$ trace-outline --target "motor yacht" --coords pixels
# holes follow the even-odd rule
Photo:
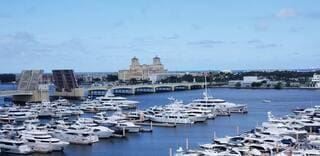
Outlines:
[[[188,114],[179,112],[164,112],[162,113],[161,113],[153,115],[146,115],[151,121],[155,122],[166,123],[183,124],[190,124],[194,123],[194,121]]]
[[[102,102],[101,104],[97,105],[96,104],[96,109],[99,111],[117,111],[121,110],[120,106],[114,103],[109,101],[110,102]]]
[[[99,137],[99,139],[107,138],[111,137],[114,132],[114,131],[104,126],[99,126],[98,124],[94,123],[93,119],[91,118],[79,118],[76,122],[80,127],[83,126],[85,126],[91,129],[93,133]]]
[[[43,152],[45,153],[55,151],[62,151],[69,143],[56,138],[53,138],[47,131],[43,131],[32,129],[34,130],[26,130],[21,132],[21,138],[26,141],[27,145],[31,147],[33,151],[38,152]]]
[[[70,126],[71,127],[60,129],[58,129],[54,130],[53,136],[73,144],[88,144],[90,145],[94,143],[99,141],[99,140],[98,136],[93,133],[92,130],[87,128],[83,129],[81,128],[80,130],[79,128]]]
[[[66,99],[59,99],[52,102],[56,104],[58,105],[65,106],[69,106],[72,104]]]
[[[141,126],[135,125],[133,122],[129,121],[118,121],[117,125],[116,126],[118,129],[123,130],[123,129],[129,131],[127,132],[135,133],[139,132],[141,128]]]
[[[8,124],[13,123],[15,122],[15,118],[12,117],[6,114],[2,114],[4,115],[0,115],[0,123],[4,124]]]
[[[94,122],[100,125],[108,127],[112,127],[116,125],[117,123],[117,121],[113,118],[109,118],[111,117],[107,116],[106,112],[100,112],[102,113],[97,113],[96,115],[92,117]]]
[[[237,104],[229,102],[226,102],[226,101],[222,99],[218,99],[208,96],[205,95],[204,98],[200,99],[196,99],[191,102],[190,105],[193,106],[201,107],[210,108],[213,110],[217,110],[226,111],[232,113],[247,113],[247,106],[243,104]]]
[[[5,153],[20,154],[31,154],[29,153],[33,152],[31,148],[27,145],[26,145],[24,141],[20,139],[14,139],[4,138],[0,138],[0,145],[1,153]]]
[[[131,100],[126,99],[128,98],[116,96],[111,92],[113,91],[109,90],[108,90],[106,94],[104,95],[106,96],[101,97],[97,97],[97,100],[101,102],[101,103],[106,102],[110,102],[115,104],[121,108],[124,109],[132,109],[136,108],[136,106],[139,102]]]

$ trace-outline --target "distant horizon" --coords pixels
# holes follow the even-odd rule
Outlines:
[[[168,70],[168,73],[173,73],[178,72],[176,73],[191,72],[209,72],[213,71],[218,72],[218,71],[223,72],[231,71],[232,72],[243,72],[260,71],[265,71],[269,72],[276,71],[289,71],[306,72],[310,72],[315,71],[313,72],[320,71],[320,68],[302,68],[298,69],[234,69],[228,70],[230,69],[224,70],[187,70],[174,71]],[[76,71],[72,69],[76,74],[83,73],[109,73],[111,74],[119,72],[117,71]],[[0,74],[19,74],[24,70],[21,70],[21,72],[4,72],[6,73],[0,72]],[[48,74],[52,73],[52,70],[49,72],[45,70],[44,69],[44,74]],[[43,70],[41,69],[23,69],[26,70]],[[55,70],[65,70],[63,69],[52,69]],[[71,68],[67,68],[65,69],[69,69]]]

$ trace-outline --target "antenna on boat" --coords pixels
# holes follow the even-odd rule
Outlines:
[[[207,82],[207,78],[205,74],[205,84],[204,82],[206,96],[208,96]]]
[[[205,101],[206,101],[207,104],[208,100],[208,92],[206,83],[207,83],[206,75],[204,75],[204,80],[205,78],[204,85],[205,92],[203,93]]]

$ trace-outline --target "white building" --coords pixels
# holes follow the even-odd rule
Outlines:
[[[269,80],[267,79],[262,79],[257,76],[245,76],[244,75],[243,80],[232,80],[228,82],[229,87],[230,86],[234,86],[238,83],[242,84],[241,85],[241,87],[251,87],[252,83],[260,83],[264,81],[267,81],[265,82],[269,83]]]
[[[259,76],[244,76],[242,81],[241,84],[242,87],[251,87],[252,83],[261,83],[263,81],[270,81],[267,79],[261,79],[257,77]]]
[[[312,80],[312,86],[316,88],[320,88],[320,74],[314,74]]]
[[[156,74],[152,74],[149,76],[149,80],[153,82],[151,83],[155,83],[167,78],[171,76],[173,76],[180,77],[184,75],[186,73],[158,73]]]

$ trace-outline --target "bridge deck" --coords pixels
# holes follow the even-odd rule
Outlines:
[[[202,83],[166,83],[162,84],[148,84],[132,85],[126,85],[110,87],[111,86],[101,86],[89,88],[88,87],[88,91],[95,90],[99,90],[116,89],[120,89],[125,88],[129,89],[142,88],[153,88],[164,87],[168,87],[185,86],[191,86],[198,85],[203,86],[206,84]]]
[[[12,90],[9,90],[5,91],[0,91],[0,97],[3,96],[32,96],[33,94],[33,92],[31,91],[24,91]]]

